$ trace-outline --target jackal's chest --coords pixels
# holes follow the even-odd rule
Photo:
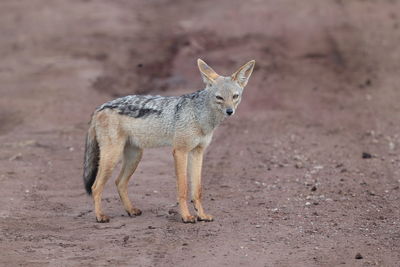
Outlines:
[[[174,135],[173,146],[176,148],[181,148],[189,151],[197,147],[202,147],[206,148],[209,144],[211,142],[212,136],[212,132],[210,133],[205,134],[200,130],[197,128],[190,128],[186,129],[180,129],[182,130],[177,129]]]

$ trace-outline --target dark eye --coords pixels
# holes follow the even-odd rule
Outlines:
[[[237,99],[239,96],[240,95],[237,94],[233,95],[233,99]]]
[[[216,98],[216,99],[220,100],[224,100],[222,97],[217,95]]]

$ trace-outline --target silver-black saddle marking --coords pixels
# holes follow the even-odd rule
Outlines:
[[[145,118],[152,115],[158,116],[161,115],[166,108],[171,106],[171,104],[175,106],[175,114],[185,105],[191,100],[198,98],[203,90],[201,90],[193,93],[180,96],[169,96],[165,97],[157,95],[158,96],[144,95],[130,95],[112,100],[98,107],[97,112],[106,109],[113,109],[117,110],[119,114],[128,116],[136,118]]]

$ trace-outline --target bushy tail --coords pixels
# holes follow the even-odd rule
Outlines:
[[[93,125],[91,125],[88,132],[86,139],[85,151],[84,162],[84,171],[83,178],[86,191],[90,196],[92,193],[92,185],[94,184],[98,170],[100,152],[98,143],[96,137],[96,133]]]

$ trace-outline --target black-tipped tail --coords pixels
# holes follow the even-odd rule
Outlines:
[[[86,139],[85,151],[84,162],[84,173],[83,175],[84,185],[87,193],[90,195],[92,194],[92,186],[95,182],[98,170],[99,159],[100,153],[99,146],[96,137],[95,130],[93,126],[91,126],[88,132]]]

